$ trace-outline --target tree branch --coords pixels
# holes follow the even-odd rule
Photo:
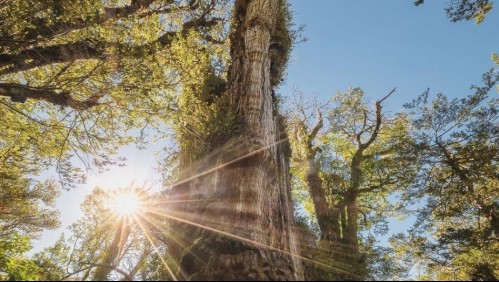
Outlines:
[[[379,133],[380,127],[381,129],[382,119],[382,102],[389,98],[396,90],[396,88],[395,88],[391,91],[384,97],[380,100],[376,102],[376,124],[374,130],[369,139],[366,143],[360,145],[360,148],[364,150],[368,148],[376,139]]]
[[[131,52],[132,56],[136,53],[140,55],[146,49],[150,47],[152,51],[153,44],[138,45],[134,46],[105,42],[98,42],[94,43],[85,39],[77,42],[45,47],[37,47],[24,50],[18,54],[0,54],[0,75],[15,73],[49,65],[56,63],[71,62],[78,60],[98,59],[104,60],[110,55],[106,53],[106,47],[114,46],[121,50],[137,50],[137,52]],[[212,27],[220,22],[221,18],[215,18],[208,20],[204,18],[198,18],[184,23],[181,31],[169,31],[157,38],[155,42],[159,43],[161,48],[165,48],[169,47],[174,37],[178,34],[185,34],[192,29],[197,29],[201,27]],[[219,43],[214,39],[207,36],[206,40],[212,42]]]
[[[155,0],[133,0],[131,4],[123,7],[104,7],[104,13],[93,16],[91,19],[85,18],[76,18],[69,22],[57,22],[57,20],[49,23],[50,17],[41,19],[34,24],[39,28],[31,30],[25,36],[22,41],[16,40],[5,39],[1,41],[7,42],[18,43],[16,46],[24,49],[53,39],[59,36],[75,31],[84,29],[94,25],[100,25],[114,19],[124,18],[132,15],[141,10],[149,7]]]
[[[309,142],[312,142],[316,137],[318,133],[323,127],[324,123],[323,122],[322,114],[318,108],[317,113],[318,111],[318,117],[319,121],[318,122],[312,130],[308,137]]]
[[[19,84],[11,83],[0,83],[0,96],[9,97],[14,102],[24,103],[28,99],[41,100],[64,107],[70,107],[79,110],[84,110],[100,105],[98,100],[104,95],[101,93],[96,93],[86,100],[82,101],[72,98],[69,92],[63,91],[59,93],[52,89],[37,88]]]
[[[24,50],[18,54],[0,54],[0,75],[2,75],[24,71],[30,70],[39,67],[56,63],[69,62],[77,60],[95,58],[102,59],[106,57],[102,50],[104,46],[102,43],[93,47],[91,43],[87,40],[82,40],[82,41],[71,43],[45,47],[40,47]]]
[[[125,280],[123,281],[133,281],[133,279],[129,274],[117,267],[109,264],[97,263],[82,263],[85,265],[89,265],[89,266],[78,270],[67,275],[59,281],[63,281],[69,278],[74,275],[87,270],[97,267],[102,267],[110,269],[115,271],[124,276]]]
[[[380,105],[393,94],[395,93],[396,89],[396,87],[390,91],[387,95],[377,102],[377,104],[381,104]]]

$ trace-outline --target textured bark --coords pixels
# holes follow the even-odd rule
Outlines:
[[[324,191],[323,182],[319,174],[320,172],[320,166],[315,159],[312,163],[307,178],[307,183],[309,187],[311,196],[313,201],[318,223],[321,233],[321,240],[325,240],[331,242],[336,242],[340,238],[339,221],[339,214],[334,206],[330,206],[326,199],[326,196]]]
[[[176,222],[172,228],[176,233],[169,247],[173,258],[178,261],[180,278],[191,280],[289,280],[302,279],[303,275],[297,239],[294,230],[294,214],[290,196],[289,159],[287,143],[281,139],[285,137],[272,98],[270,70],[271,61],[269,51],[279,7],[280,0],[237,0],[232,24],[231,47],[232,64],[229,73],[229,94],[233,113],[238,119],[237,126],[241,129],[227,138],[227,142],[194,165],[190,166],[184,178],[191,179],[173,188],[171,195],[176,200],[183,200],[192,202],[172,207],[171,214]]]

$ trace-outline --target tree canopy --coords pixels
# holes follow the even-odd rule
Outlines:
[[[284,0],[71,0],[20,1],[0,0],[0,280],[96,280],[145,281],[196,280],[363,280],[394,279],[498,281],[499,277],[499,82],[499,54],[491,54],[494,67],[483,75],[481,85],[472,85],[468,96],[458,97],[426,91],[411,101],[395,89],[383,93],[368,93],[358,86],[337,93],[325,101],[307,98],[301,93],[278,93],[293,47],[300,41],[302,30],[294,25],[289,3]],[[154,139],[165,143],[161,167],[164,183],[154,191],[135,185],[114,190],[109,187],[94,187],[81,206],[83,217],[70,225],[54,244],[32,254],[32,243],[45,230],[61,227],[56,202],[62,192],[70,192],[85,183],[89,170],[103,172],[113,166],[126,165],[126,159],[117,153],[123,146],[133,144],[142,150]],[[458,0],[448,2],[445,10],[451,22],[475,20],[477,25],[483,22],[493,8],[493,0]],[[412,217],[416,224],[404,233],[395,234],[390,228],[390,219]],[[408,101],[399,112],[390,111],[389,102],[394,99]],[[417,7],[425,1],[413,1]]]

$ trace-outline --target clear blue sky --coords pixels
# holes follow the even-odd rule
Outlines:
[[[412,0],[356,1],[316,0],[290,0],[295,14],[296,25],[306,25],[303,35],[309,40],[295,48],[288,70],[286,82],[279,92],[286,95],[290,93],[293,87],[299,88],[307,95],[327,99],[338,90],[344,91],[350,87],[361,87],[372,101],[383,96],[396,86],[399,91],[388,101],[386,109],[396,112],[400,110],[402,105],[414,98],[429,87],[433,93],[442,92],[450,96],[463,96],[468,94],[469,86],[474,83],[480,83],[481,75],[492,66],[491,54],[499,51],[499,7],[495,8],[481,25],[476,25],[472,22],[451,23],[447,18],[444,9],[445,1],[429,1],[420,7],[415,7]],[[53,243],[64,229],[80,216],[79,205],[94,186],[98,185],[113,188],[125,186],[133,179],[140,183],[147,180],[155,182],[157,175],[153,169],[156,163],[152,150],[148,151],[138,151],[130,147],[122,150],[129,160],[129,167],[114,169],[103,175],[89,175],[89,183],[73,191],[64,194],[58,203],[62,216],[62,229],[44,233],[41,240],[35,242],[35,251]],[[403,232],[410,226],[409,222],[400,223],[392,221],[393,232]]]
[[[295,14],[295,22],[299,25],[306,24],[304,34],[309,40],[295,48],[292,62],[288,69],[287,83],[281,92],[285,93],[290,92],[291,87],[296,86],[308,95],[316,95],[326,98],[338,90],[344,91],[349,87],[360,86],[372,100],[383,96],[396,86],[399,93],[391,98],[391,110],[397,111],[402,104],[415,97],[429,87],[434,92],[443,92],[449,95],[461,96],[466,93],[472,83],[479,83],[482,74],[492,66],[491,53],[499,51],[499,7],[491,11],[485,21],[480,25],[476,25],[472,22],[451,23],[446,16],[444,9],[446,1],[425,1],[424,5],[415,8],[412,0],[356,1],[318,0],[311,1],[298,0],[291,0]]]

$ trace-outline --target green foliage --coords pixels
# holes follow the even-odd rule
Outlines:
[[[321,176],[325,185],[324,189],[332,206],[340,200],[350,186],[350,163],[358,145],[355,135],[361,133],[360,137],[365,141],[368,136],[368,131],[362,132],[362,127],[373,129],[372,124],[363,125],[364,120],[372,123],[374,119],[374,114],[364,97],[364,93],[361,89],[355,88],[343,93],[338,93],[333,99],[334,105],[328,106],[320,111],[329,113],[329,124],[314,140],[308,140],[311,126],[305,126],[299,116],[292,116],[290,122],[292,131],[290,135],[293,152],[292,174],[302,180],[300,189],[306,189],[306,185],[303,184],[306,174],[310,149],[315,149],[321,164]],[[367,194],[362,197],[360,206],[365,206],[365,214],[371,214],[375,219],[378,215],[387,214],[383,210],[393,210],[395,207],[389,205],[386,200],[389,194],[409,184],[411,180],[411,160],[405,158],[400,152],[409,141],[409,134],[408,119],[403,114],[393,117],[384,116],[379,138],[366,150],[362,163],[363,178],[360,190],[378,187],[372,195]],[[312,141],[314,148],[307,148],[306,143]],[[309,206],[311,202],[304,202],[305,206]]]
[[[299,31],[294,29],[292,17],[287,0],[279,0],[280,9],[276,21],[276,30],[272,39],[272,43],[270,47],[271,65],[271,86],[278,86],[283,80],[284,72],[292,50],[293,45],[297,40]]]
[[[70,236],[66,237],[62,235],[54,245],[33,256],[33,260],[37,267],[40,280],[61,280],[68,279],[89,280],[94,279],[99,265],[105,263],[110,256],[117,257],[108,263],[133,277],[147,279],[157,277],[163,273],[163,279],[169,278],[162,261],[156,256],[160,253],[163,257],[167,247],[159,242],[167,241],[164,231],[167,227],[164,221],[150,211],[161,211],[161,205],[148,196],[146,192],[138,188],[128,188],[115,191],[110,191],[96,187],[85,200],[81,207],[85,216],[69,227]],[[123,217],[113,211],[111,203],[113,197],[123,191],[136,191],[146,209],[131,217]],[[152,241],[157,247],[157,252],[153,253]],[[155,265],[154,269],[150,269],[149,265]],[[115,273],[119,277],[123,276]]]
[[[170,157],[182,164],[189,164],[213,148],[219,145],[235,128],[234,119],[229,104],[226,79],[223,77],[228,55],[226,45],[216,46],[206,46],[199,38],[192,34],[191,36],[179,38],[174,41],[171,49],[172,57],[176,58],[175,64],[180,68],[179,75],[182,81],[180,85],[182,94],[175,101],[170,126],[174,130],[179,150],[183,154],[179,156],[176,152],[170,152]]]
[[[452,22],[456,22],[464,20],[470,20],[474,19],[477,25],[483,22],[487,14],[492,10],[493,6],[493,2],[489,0],[457,0],[449,2],[445,10],[449,18]],[[424,0],[415,0],[414,3],[417,6],[424,4]]]
[[[41,277],[38,274],[38,267],[32,260],[25,258],[25,253],[31,249],[30,239],[27,237],[14,232],[5,237],[4,236],[0,242],[0,272],[3,272],[7,274],[6,280],[11,281],[28,281],[37,280]],[[2,280],[1,275],[0,280]]]
[[[334,264],[344,271],[359,275],[362,271],[349,255],[351,252],[347,246],[346,226],[352,224],[346,209],[352,199],[347,196],[352,193],[356,194],[354,200],[356,208],[362,216],[356,219],[360,227],[357,231],[360,238],[362,258],[367,264],[368,272],[373,278],[384,278],[394,275],[402,276],[402,268],[395,265],[389,249],[378,246],[374,237],[387,234],[388,230],[386,219],[391,216],[403,215],[405,211],[402,205],[389,198],[411,184],[418,169],[413,164],[414,160],[405,156],[404,152],[411,140],[408,116],[401,114],[393,116],[379,112],[380,122],[379,130],[375,130],[378,122],[378,113],[366,100],[364,92],[359,88],[352,88],[346,92],[335,95],[329,103],[321,106],[298,101],[289,114],[289,135],[293,153],[291,167],[293,179],[293,197],[310,215],[312,220],[322,220],[316,216],[316,204],[312,197],[320,196],[309,187],[309,174],[314,173],[313,163],[318,163],[322,187],[329,209],[336,212],[338,218],[323,219],[337,225],[339,239],[335,242],[322,241],[306,252],[311,252],[313,257],[321,261]],[[323,279],[351,279],[347,274],[314,269],[312,273]],[[361,175],[358,187],[353,185],[354,174],[352,169],[354,161],[360,153],[361,159],[359,166]],[[323,125],[322,115],[328,115]],[[363,144],[369,144],[366,148]]]
[[[63,234],[62,234],[55,244],[38,253],[33,256],[33,260],[39,269],[38,272],[40,276],[39,280],[50,281],[60,281],[66,276],[67,266],[66,264],[69,259],[71,248],[68,244]]]
[[[200,51],[203,45],[205,52],[212,52],[212,41],[223,40],[224,32],[220,17],[226,14],[226,1],[199,1],[195,5],[179,1],[98,1],[94,0],[70,1],[49,0],[33,4],[28,1],[9,1],[0,11],[1,26],[0,31],[0,97],[0,112],[6,121],[0,127],[1,148],[11,153],[21,149],[31,159],[41,163],[27,165],[26,169],[34,175],[51,166],[55,166],[61,177],[61,183],[67,188],[84,181],[80,167],[87,169],[95,167],[101,171],[112,165],[121,164],[124,160],[115,156],[118,148],[125,144],[143,142],[147,131],[161,134],[165,120],[171,120],[171,115],[178,99],[180,81],[189,78],[178,74],[188,72],[194,61],[177,64],[186,53],[177,53],[171,45],[179,38],[195,37]],[[14,156],[0,154],[7,159]],[[74,167],[74,160],[80,163]]]
[[[0,237],[5,238],[13,232],[19,232],[34,237],[45,228],[52,229],[59,227],[58,216],[58,212],[53,210],[54,202],[60,192],[53,181],[32,184],[19,173],[13,175],[12,171],[8,171],[9,167],[0,167],[0,173],[4,175],[0,180]]]
[[[491,11],[493,6],[493,2],[486,0],[462,0],[455,2],[450,3],[446,9],[447,14],[453,23],[454,22],[465,20],[469,20],[474,19],[477,25],[484,21],[486,15]]]
[[[195,2],[162,0],[147,1],[94,0],[1,1],[0,17],[0,114],[2,121],[0,128],[0,235],[2,239],[12,232],[36,236],[42,229],[58,227],[57,212],[51,209],[62,187],[68,189],[84,182],[86,170],[95,169],[102,171],[113,165],[121,165],[125,160],[116,155],[119,147],[133,142],[141,146],[146,143],[146,132],[163,137],[165,123],[174,123],[178,102],[189,100],[180,97],[181,91],[189,91],[181,85],[197,85],[199,78],[207,76],[206,68],[196,69],[198,56],[212,61],[214,76],[223,77],[218,69],[225,32],[221,19],[226,13],[226,1],[199,1]],[[50,169],[59,173],[58,186],[56,180],[38,181],[40,174]],[[195,42],[197,54],[190,54],[195,49],[179,51],[184,42]],[[103,242],[86,237],[95,252],[102,246],[96,243]],[[44,255],[39,257],[45,267],[50,268]],[[88,247],[87,257],[93,259],[92,248]],[[214,127],[228,126],[224,120]],[[221,90],[210,85],[207,89],[215,91]],[[103,222],[92,222],[105,228]],[[205,118],[212,119],[210,111]],[[51,270],[46,273],[60,273]],[[185,82],[190,78],[195,82]]]
[[[497,276],[499,269],[496,264],[498,252],[497,237],[499,230],[499,181],[498,175],[499,131],[497,120],[499,116],[499,100],[489,94],[499,80],[499,75],[492,70],[483,76],[484,86],[472,86],[473,93],[462,99],[450,99],[439,93],[435,99],[429,101],[429,91],[405,106],[411,111],[414,143],[408,154],[418,155],[421,169],[415,182],[404,194],[404,198],[410,203],[423,199],[426,203],[418,212],[418,220],[409,238],[405,240],[411,250],[407,250],[418,260],[422,268],[428,270],[428,274],[441,279],[489,279]],[[428,240],[424,235],[428,231],[434,236],[434,240]]]

